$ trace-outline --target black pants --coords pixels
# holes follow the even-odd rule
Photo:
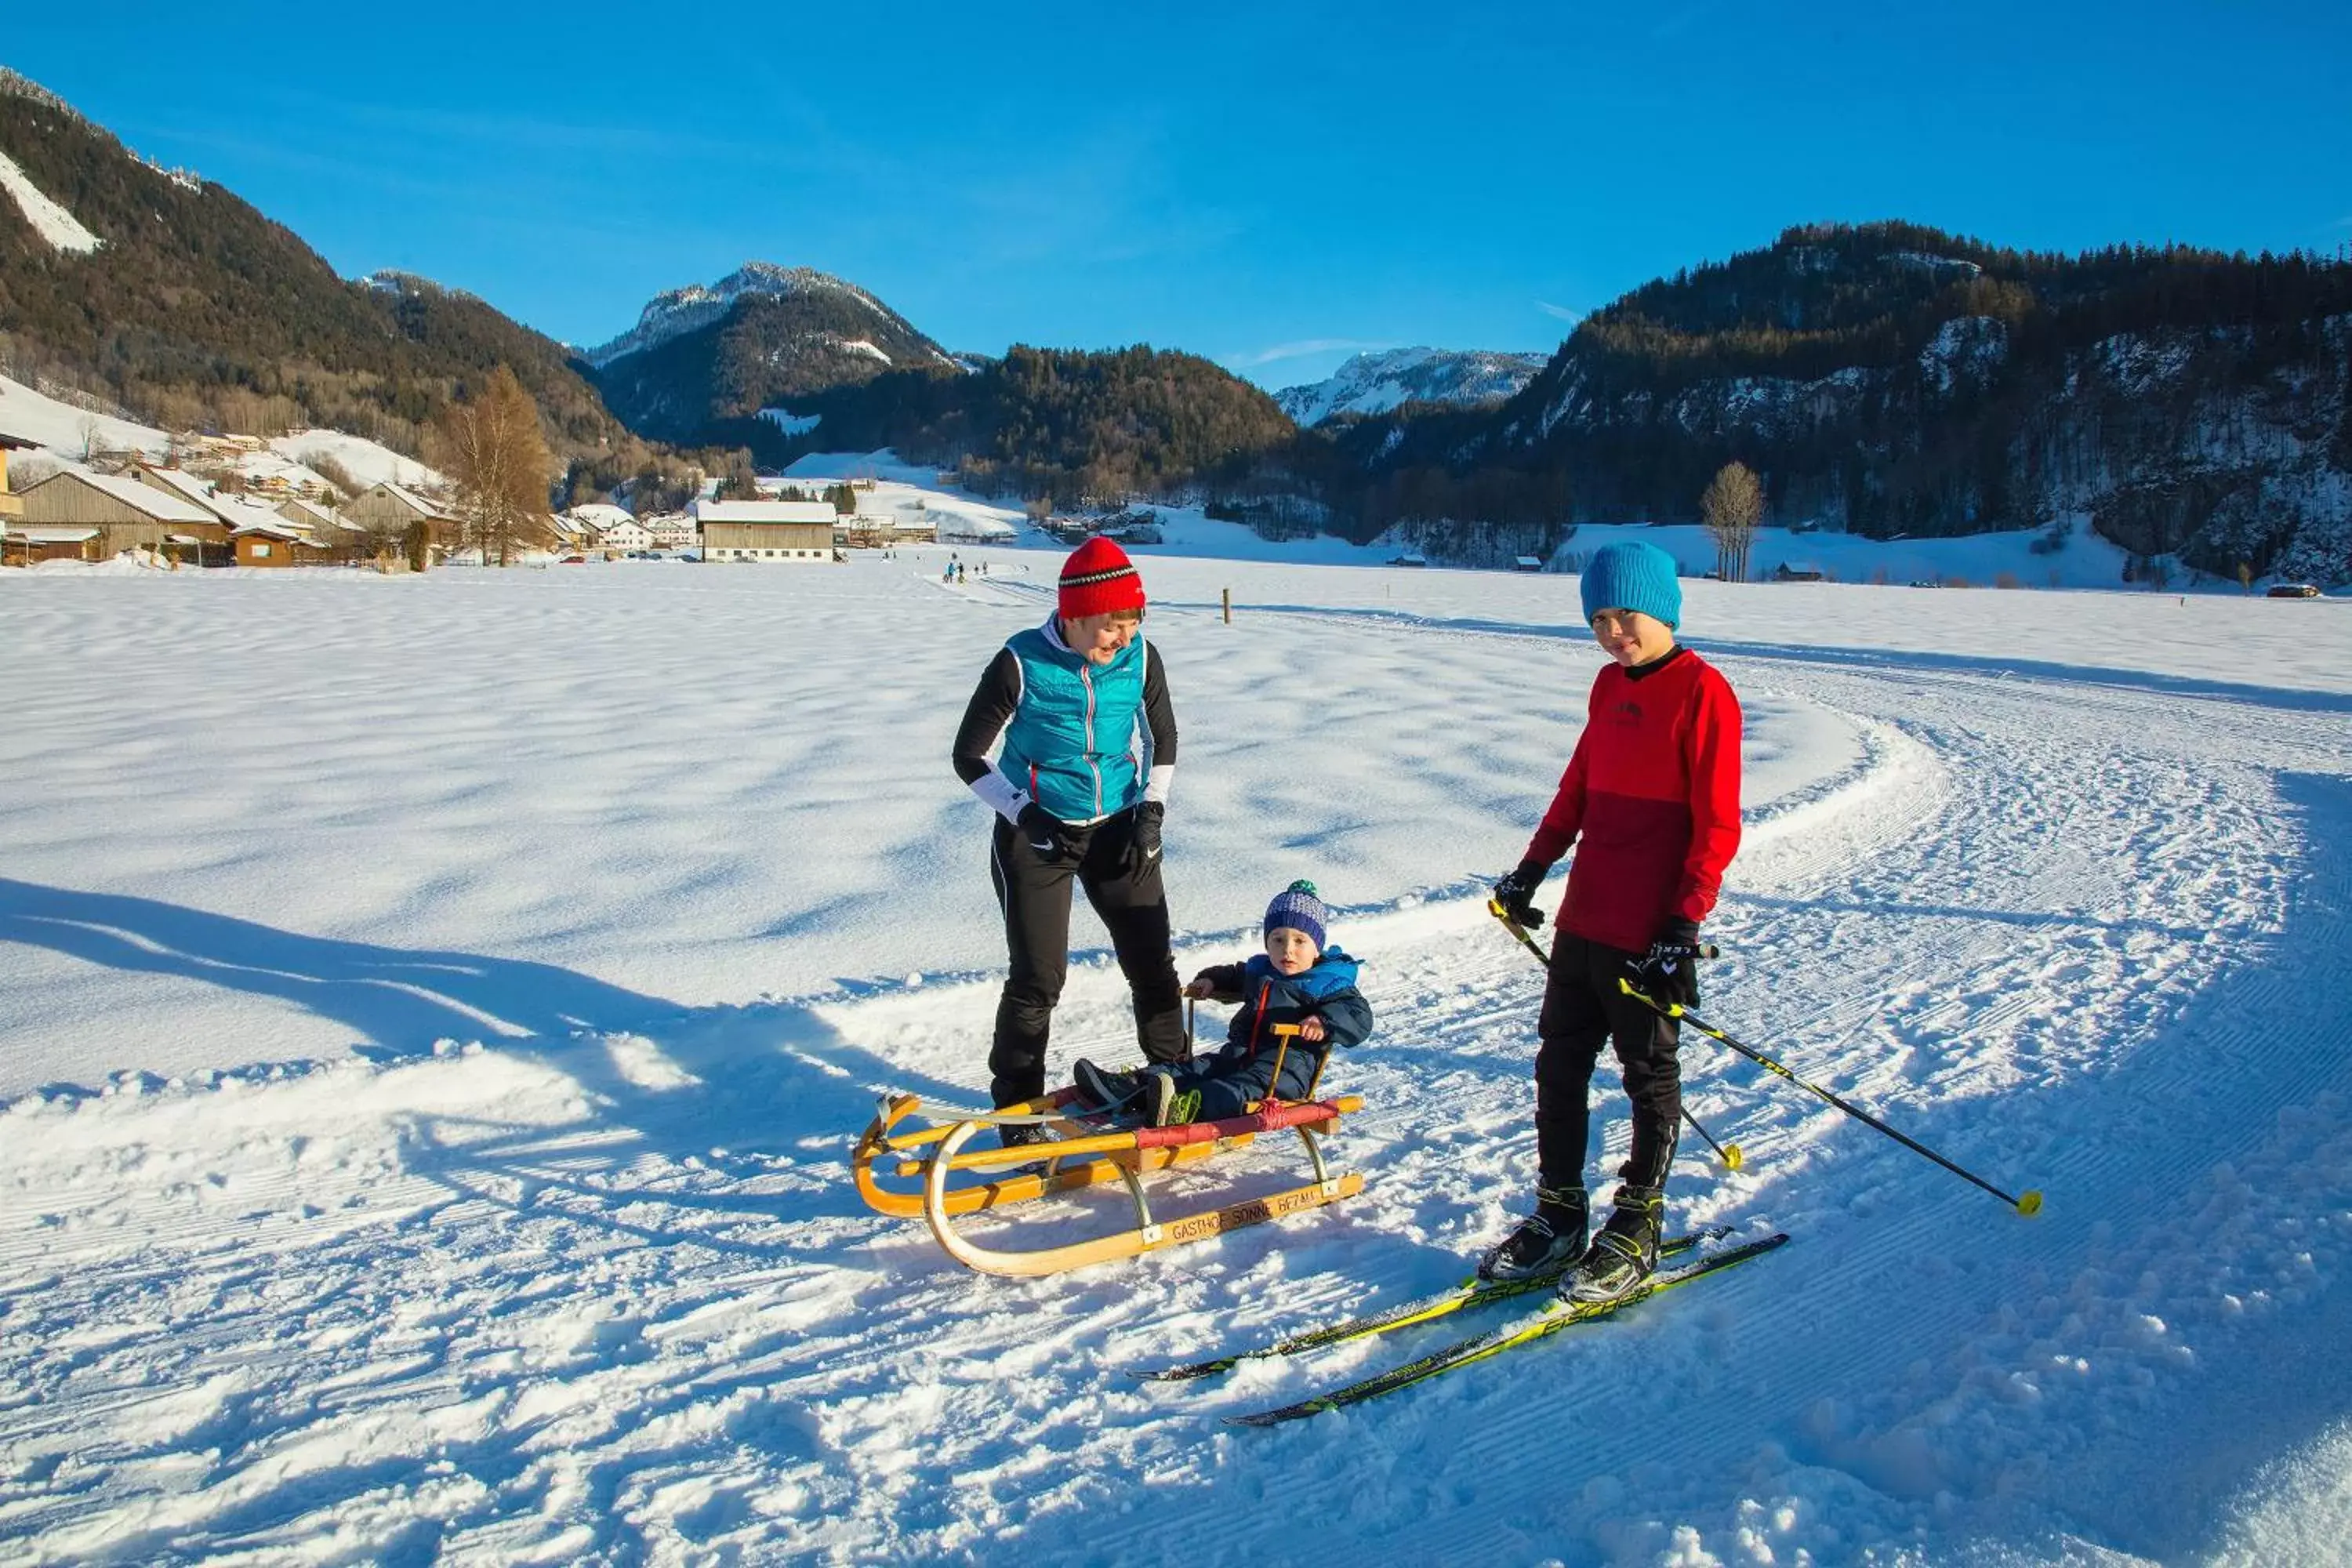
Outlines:
[[[1012,825],[999,818],[992,838],[992,875],[1004,919],[1011,968],[1000,1000],[990,1061],[992,1103],[1000,1107],[1042,1095],[1051,1017],[1066,979],[1073,878],[1110,933],[1116,956],[1132,994],[1139,1041],[1148,1061],[1174,1063],[1188,1057],[1179,980],[1172,957],[1171,922],[1158,859],[1131,873],[1121,868],[1130,848],[1133,817],[1130,812],[1078,831],[1086,842],[1076,857],[1041,857]]]
[[[1623,994],[1618,985],[1636,956],[1562,931],[1556,944],[1538,1023],[1540,1045],[1536,1061],[1538,1149],[1541,1184],[1548,1188],[1582,1187],[1590,1129],[1589,1086],[1601,1045],[1612,1039],[1633,1111],[1632,1152],[1619,1173],[1627,1183],[1662,1188],[1671,1165],[1680,1125],[1679,1025]]]

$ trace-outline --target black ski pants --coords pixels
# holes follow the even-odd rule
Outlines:
[[[1589,1088],[1603,1042],[1612,1041],[1633,1110],[1632,1149],[1619,1174],[1627,1184],[1663,1188],[1674,1156],[1680,1119],[1679,1025],[1622,993],[1618,984],[1639,956],[1562,931],[1555,946],[1538,1022],[1540,1043],[1535,1065],[1539,1181],[1545,1188],[1583,1187],[1590,1128]]]
[[[1074,831],[1083,843],[1076,856],[1041,856],[1013,826],[998,818],[992,839],[992,878],[1004,918],[1010,967],[998,1008],[990,1062],[992,1104],[1003,1107],[1044,1094],[1051,1016],[1066,982],[1073,879],[1109,931],[1116,956],[1132,994],[1139,1041],[1148,1062],[1180,1063],[1190,1055],[1183,1025],[1181,986],[1171,952],[1171,925],[1157,858],[1130,868],[1134,816],[1130,811]]]

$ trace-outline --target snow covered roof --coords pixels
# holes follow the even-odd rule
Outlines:
[[[184,497],[127,477],[68,469],[45,479],[23,493],[28,497],[49,485],[64,482],[78,482],[100,491],[158,521],[167,522],[211,523],[222,521],[215,511]]]
[[[447,518],[451,515],[445,507],[424,498],[410,489],[388,480],[381,480],[370,489],[383,491],[410,510],[425,518]]]
[[[277,512],[280,517],[291,516],[313,527],[322,527],[355,531],[357,527],[333,508],[299,497],[289,497],[277,502]]]
[[[273,505],[238,496],[215,496],[213,505],[221,516],[237,532],[287,530],[290,534],[304,531],[301,525],[289,519]]]
[[[733,501],[697,500],[689,510],[700,522],[834,524],[839,514],[830,501]]]
[[[220,514],[221,509],[215,504],[215,490],[211,484],[187,470],[142,463],[139,467],[142,472],[211,513]]]
[[[33,528],[0,526],[0,535],[11,541],[37,543],[62,543],[85,542],[99,536],[100,531],[94,528],[81,529],[53,527],[37,527]]]
[[[618,522],[635,521],[633,515],[625,508],[607,502],[585,502],[575,506],[559,516],[567,517],[597,528],[608,528]]]

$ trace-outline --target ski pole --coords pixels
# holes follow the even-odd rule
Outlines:
[[[1716,1153],[1728,1171],[1738,1172],[1744,1163],[1744,1154],[1738,1143],[1719,1144],[1686,1108],[1680,1110],[1683,1119]],[[1548,971],[1550,966],[1550,955],[1497,900],[1489,898],[1488,909]],[[1717,951],[1713,944],[1696,944],[1691,956],[1715,957]]]
[[[1628,980],[1620,979],[1623,992],[1664,1016],[1685,1024],[1760,1065],[1769,1071],[1822,1100],[1841,1110],[2008,1203],[2021,1215],[2031,1216],[2041,1212],[2043,1194],[2032,1188],[2017,1196],[2011,1194],[1828,1090],[1803,1079],[1779,1061],[1744,1043],[1674,1002],[1662,1003],[1640,991]]]

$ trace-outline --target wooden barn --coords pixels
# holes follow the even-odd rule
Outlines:
[[[697,501],[693,510],[700,526],[703,561],[814,563],[835,561],[835,529],[838,514],[830,501]]]
[[[340,510],[347,521],[367,533],[400,538],[413,523],[422,521],[427,526],[435,547],[445,552],[456,547],[461,530],[460,521],[448,508],[406,488],[381,481],[344,502]]]
[[[48,477],[22,493],[26,527],[66,528],[94,527],[99,531],[97,559],[104,560],[131,550],[160,550],[175,535],[215,544],[226,544],[228,528],[214,511],[179,494],[123,476],[94,474],[68,469]]]

